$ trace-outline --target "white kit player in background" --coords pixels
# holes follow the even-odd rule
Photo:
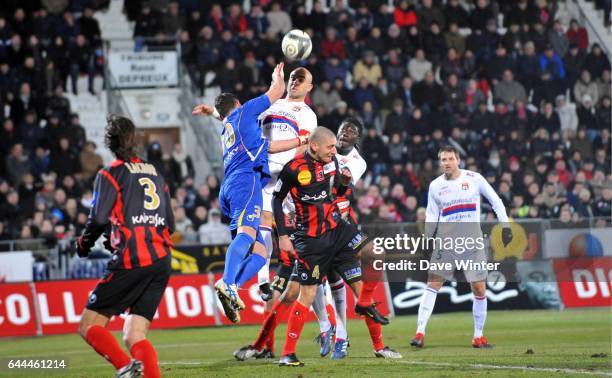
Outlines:
[[[445,238],[464,237],[482,238],[482,232],[480,228],[480,208],[481,194],[490,202],[499,222],[502,222],[502,241],[505,247],[512,241],[512,232],[503,202],[483,176],[476,172],[459,169],[460,160],[459,153],[451,145],[441,149],[438,154],[443,174],[431,182],[429,186],[425,233],[427,237]],[[437,270],[429,269],[427,288],[424,292],[419,308],[416,336],[411,341],[411,345],[421,349],[424,345],[425,329],[434,307],[437,294],[446,280],[452,280],[457,261],[470,261],[474,263],[486,263],[486,255],[483,243],[471,243],[477,247],[466,251],[459,248],[450,251],[435,247],[430,262],[439,264],[450,263],[453,269]],[[487,348],[491,347],[483,333],[487,312],[486,281],[488,270],[475,268],[464,270],[466,280],[470,282],[474,297],[473,304],[474,334],[471,345],[475,348]]]

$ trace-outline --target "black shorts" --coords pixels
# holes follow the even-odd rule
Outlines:
[[[323,236],[316,238],[297,236],[294,245],[298,255],[294,280],[303,285],[319,285],[332,267],[348,284],[361,279],[361,269],[357,254],[362,247],[367,243],[367,236],[361,232],[353,225],[342,221],[331,231],[326,232]]]
[[[291,276],[294,269],[294,265],[290,265],[288,266],[281,263],[276,270],[275,275],[273,278],[271,285],[271,289],[282,293],[286,290],[288,282],[290,281]]]
[[[151,321],[156,312],[170,277],[171,267],[171,258],[168,256],[146,267],[130,269],[107,270],[104,276],[98,283],[89,298],[86,308],[108,316],[117,315],[122,313],[129,308],[129,313],[142,316]]]

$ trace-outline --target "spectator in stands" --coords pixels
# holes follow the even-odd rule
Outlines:
[[[407,113],[403,103],[401,99],[395,99],[393,105],[392,112],[386,117],[384,129],[384,134],[390,137],[395,134],[397,134],[404,138],[408,135],[408,126],[410,123],[410,119]]]
[[[393,17],[394,23],[404,30],[410,27],[418,24],[418,19],[417,14],[413,5],[409,4],[408,0],[402,0],[395,8],[393,13]],[[379,12],[380,15],[385,13]]]
[[[364,41],[363,46],[364,49],[372,51],[376,56],[380,56],[384,55],[387,42],[383,36],[381,30],[375,26],[371,31],[369,37]]]
[[[184,29],[186,22],[185,18],[180,12],[179,5],[177,1],[173,1],[168,4],[167,12],[161,16],[161,30],[166,36],[171,37],[176,37],[179,33],[180,30]]]
[[[556,111],[559,118],[561,129],[563,131],[570,131],[574,134],[577,130],[578,124],[578,120],[574,104],[568,104],[566,101],[565,96],[561,95],[558,95],[555,101],[556,105],[555,111]]]
[[[469,15],[465,8],[461,4],[459,0],[449,0],[446,4],[444,11],[444,17],[446,22],[449,26],[449,30],[453,30],[452,24],[455,24],[458,28],[463,28],[467,27]]]
[[[85,144],[83,149],[80,154],[79,158],[81,167],[81,172],[84,182],[90,182],[98,171],[103,165],[103,161],[101,156],[95,152],[97,147],[93,142],[89,141],[85,143]]]
[[[7,177],[12,186],[16,188],[20,185],[24,175],[28,174],[30,170],[30,163],[27,155],[24,153],[22,143],[17,143],[12,146],[10,153],[6,158],[5,164],[6,166]]]
[[[444,103],[444,93],[442,87],[436,82],[432,71],[427,71],[423,80],[415,85],[413,90],[414,96],[414,104],[420,108],[426,114],[439,111]]]
[[[513,106],[517,101],[526,102],[527,98],[526,91],[522,84],[514,80],[514,76],[511,70],[505,70],[503,73],[502,80],[494,88],[494,94],[495,98],[500,100],[507,105]]]
[[[266,15],[263,11],[262,6],[258,3],[254,3],[251,8],[251,10],[247,18],[247,24],[248,28],[253,30],[256,37],[259,37],[265,35],[270,24]],[[296,24],[296,27],[302,28],[307,25],[300,25]]]
[[[378,81],[382,76],[382,70],[380,65],[375,61],[375,57],[373,51],[366,50],[363,54],[361,59],[355,64],[353,71],[353,79],[355,83],[357,83],[364,79],[371,85],[376,85]]]
[[[273,2],[270,7],[270,9],[267,13],[267,17],[269,22],[268,32],[275,34],[280,34],[284,35],[292,29],[292,24],[291,19],[287,13],[281,7],[280,3],[276,2]]]
[[[494,55],[490,59],[487,65],[486,71],[487,71],[489,78],[494,85],[500,80],[502,79],[502,74],[506,71],[510,71],[513,75],[516,71],[515,63],[512,57],[508,55],[505,45],[501,42],[499,42],[496,47]]]
[[[461,35],[459,31],[459,27],[457,21],[451,21],[449,24],[449,29],[444,34],[445,43],[447,49],[455,49],[455,52],[460,56],[464,53],[465,49],[465,38]],[[448,4],[450,5],[453,1],[458,4],[458,0],[453,0]],[[451,14],[449,17],[453,17]],[[463,10],[463,8],[460,9]]]
[[[414,82],[419,82],[424,79],[427,72],[433,69],[432,63],[425,58],[425,53],[423,49],[417,49],[414,57],[409,61],[407,69],[409,74],[411,78]]]
[[[549,42],[556,55],[560,57],[565,56],[569,48],[569,40],[564,32],[561,22],[558,20],[554,22],[553,27],[549,32],[549,37],[548,35]]]
[[[544,51],[540,56],[540,68],[541,72],[548,71],[551,75],[552,79],[558,82],[564,80],[565,76],[565,72],[562,60],[560,56],[556,53],[551,45],[547,45]],[[565,86],[564,82],[562,85]]]
[[[598,43],[594,43],[591,47],[591,51],[586,57],[584,63],[584,69],[588,70],[592,78],[599,78],[604,70],[610,70],[610,62],[607,56],[603,52],[603,51]]]
[[[607,69],[603,70],[600,77],[598,77],[596,81],[595,81],[598,88],[598,94],[600,97],[600,99],[607,95],[608,96],[610,96],[612,89],[611,82],[610,69]]]
[[[230,244],[232,237],[227,225],[221,224],[221,214],[219,209],[214,208],[209,211],[207,223],[201,225],[198,229],[200,243],[211,245],[221,245]]]
[[[98,21],[93,17],[93,10],[91,7],[85,6],[82,15],[77,22],[79,32],[84,35],[89,44],[93,46],[98,46],[101,41],[101,32]],[[77,37],[70,34],[68,34],[63,36],[64,38]]]
[[[330,26],[326,29],[325,33],[325,37],[322,42],[321,49],[321,56],[323,59],[327,59],[333,56],[339,59],[345,59],[347,56],[344,46],[343,42],[337,35],[336,29]]]
[[[431,62],[434,66],[438,67],[442,59],[446,52],[446,43],[443,35],[441,31],[440,24],[436,21],[432,21],[427,31],[424,36],[423,41],[426,55]]]
[[[584,106],[583,102],[587,95],[589,100],[592,103],[597,103],[599,97],[599,93],[597,84],[591,80],[592,77],[589,71],[585,69],[582,72],[580,78],[575,84],[573,88],[573,92],[574,98],[576,102],[579,106]]]
[[[580,25],[576,19],[572,19],[570,23],[570,27],[566,34],[570,44],[574,44],[582,51],[586,51],[588,47],[589,43],[588,35],[586,29]]]
[[[93,86],[94,82],[95,69],[94,62],[94,52],[83,34],[79,34],[74,45],[69,50],[69,58],[70,74],[72,86],[72,91],[75,95],[78,93],[77,88],[78,79],[80,74],[83,73],[88,75],[88,91],[93,95],[95,94]]]

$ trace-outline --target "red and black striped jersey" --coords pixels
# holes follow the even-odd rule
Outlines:
[[[296,236],[319,237],[337,226],[340,219],[340,214],[335,199],[335,195],[342,195],[348,190],[346,186],[341,185],[338,175],[339,169],[338,161],[334,158],[330,163],[324,163],[314,159],[306,152],[297,156],[286,164],[280,173],[274,195],[273,209],[279,235],[287,235],[287,231],[284,226],[284,215],[282,203],[286,196],[290,194],[295,206]]]
[[[170,255],[172,246],[170,235],[174,232],[175,225],[170,196],[165,180],[153,165],[136,158],[129,161],[117,160],[99,171],[95,179],[93,199],[86,227],[79,241],[84,248],[91,248],[102,233],[110,231],[110,243],[114,252],[110,265],[114,268],[128,269],[147,266]]]

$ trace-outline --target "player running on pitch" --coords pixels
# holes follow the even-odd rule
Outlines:
[[[106,272],[89,297],[79,325],[79,333],[94,350],[110,362],[117,370],[116,377],[128,377],[139,376],[144,369],[144,377],[159,377],[160,373],[155,349],[146,338],[148,330],[169,280],[172,244],[170,237],[175,227],[168,188],[163,178],[152,165],[137,158],[135,128],[131,120],[124,117],[110,115],[107,120],[105,144],[118,159],[98,172],[94,185],[94,198],[85,229],[76,242],[75,249],[80,258],[88,256],[97,239],[110,228],[110,239],[107,246],[114,251]],[[124,324],[124,340],[133,360],[123,351],[112,334],[106,328],[111,317],[122,313],[129,308],[129,313]]]
[[[446,146],[439,151],[438,155],[443,174],[431,182],[429,188],[426,215],[426,237],[447,238],[468,236],[482,239],[482,232],[480,228],[480,203],[482,194],[490,203],[498,219],[502,224],[502,241],[506,246],[512,241],[512,234],[507,214],[502,201],[495,191],[479,173],[459,168],[460,158],[456,149],[451,146]],[[424,292],[419,308],[416,334],[409,344],[418,348],[423,348],[426,326],[434,307],[437,294],[446,280],[452,279],[458,261],[470,261],[474,263],[486,263],[484,244],[473,243],[476,247],[461,253],[457,250],[444,250],[440,247],[435,247],[431,259],[432,263],[450,263],[452,269],[429,271],[427,288]],[[484,269],[463,270],[466,278],[470,283],[474,297],[473,304],[474,333],[472,344],[473,348],[488,348],[492,347],[483,333],[487,312],[486,281],[488,271]]]

